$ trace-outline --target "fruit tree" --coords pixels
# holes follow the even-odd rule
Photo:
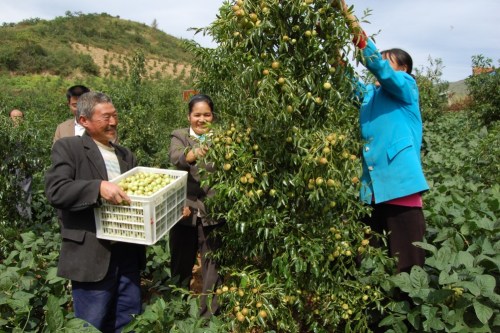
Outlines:
[[[192,43],[189,48],[196,56],[196,88],[214,98],[217,121],[213,127],[209,159],[216,164],[218,172],[208,175],[208,181],[218,194],[208,203],[215,213],[228,221],[221,232],[224,246],[216,255],[226,272],[225,290],[218,290],[222,304],[232,319],[232,331],[242,331],[258,326],[283,332],[317,332],[350,331],[361,332],[366,330],[375,310],[383,307],[383,297],[379,287],[392,263],[383,252],[367,244],[371,231],[360,222],[369,209],[360,203],[358,195],[361,166],[359,155],[358,114],[352,98],[353,70],[343,59],[353,51],[350,45],[350,32],[337,4],[326,0],[240,0],[224,3],[215,21],[202,31],[214,39],[218,47],[210,49]]]

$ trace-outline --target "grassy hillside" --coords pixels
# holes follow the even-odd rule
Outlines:
[[[465,101],[466,101],[469,94],[467,86],[464,79],[459,81],[449,83],[448,92],[448,103],[449,105],[453,105],[457,104],[459,105]]]
[[[105,76],[111,73],[118,75],[128,67],[128,59],[138,51],[142,52],[146,59],[146,69],[149,75],[161,76],[167,74],[178,76],[189,74],[191,58],[190,54],[183,49],[180,40],[152,27],[139,23],[114,17],[106,13],[96,14],[84,14],[67,12],[65,17],[58,17],[52,20],[31,19],[23,21],[17,24],[4,24],[0,28],[0,73],[29,74],[35,74],[44,73],[65,76],[70,76],[78,73]]]
[[[466,79],[458,81],[449,83],[449,91],[457,94],[458,95],[464,95],[468,94],[467,88],[465,82],[465,80]]]

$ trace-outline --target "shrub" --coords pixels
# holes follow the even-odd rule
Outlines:
[[[32,179],[37,171],[42,167],[42,160],[38,157],[44,153],[43,149],[37,144],[35,135],[27,131],[27,126],[24,122],[18,126],[13,127],[10,118],[1,117],[0,120],[0,141],[3,147],[0,154],[0,157],[3,162],[0,166],[0,181],[3,185],[3,189],[0,193],[0,210],[1,222],[6,223],[9,221],[22,221],[23,217],[27,219],[27,213],[22,213],[31,209],[28,201],[28,194],[23,191],[22,184],[25,180]]]
[[[443,112],[447,104],[447,96],[446,92],[448,88],[449,84],[441,80],[443,64],[441,59],[433,59],[430,55],[428,59],[429,63],[428,66],[424,68],[416,69],[416,78],[420,96],[420,104],[423,121],[432,121],[437,119]]]
[[[190,50],[196,55],[197,89],[213,97],[220,119],[214,124],[208,160],[215,163],[217,170],[207,181],[218,193],[208,203],[217,215],[228,222],[220,232],[225,244],[216,256],[229,273],[243,271],[248,276],[256,275],[261,281],[255,287],[263,293],[274,290],[277,294],[293,298],[292,302],[270,296],[267,301],[270,309],[269,318],[259,320],[262,330],[292,332],[329,332],[336,331],[365,332],[374,318],[373,314],[385,307],[379,286],[393,267],[387,255],[365,243],[370,233],[360,221],[369,210],[358,199],[360,167],[359,153],[358,110],[350,103],[352,67],[342,65],[335,55],[350,44],[349,31],[337,9],[325,0],[306,3],[302,1],[265,2],[246,0],[235,7],[226,4],[221,7],[217,20],[204,31],[220,45],[215,49],[206,49],[190,43]],[[249,321],[238,324],[233,309],[239,303],[252,302],[252,298],[234,296],[224,303],[221,317],[232,322],[236,331],[245,331],[253,322]]]
[[[498,330],[498,319],[500,315],[498,284],[500,262],[498,258],[500,224],[497,217],[500,213],[499,167],[497,161],[500,155],[499,146],[498,127],[489,130],[479,124],[465,112],[444,114],[437,122],[426,124],[424,134],[427,153],[423,159],[425,172],[431,184],[431,190],[424,196],[427,227],[426,242],[418,245],[428,251],[424,269],[414,268],[410,274],[404,273],[391,278],[387,291],[391,293],[394,286],[404,295],[403,301],[395,302],[391,305],[391,313],[381,324],[393,328],[397,332],[415,331],[422,332],[492,332]],[[456,133],[467,133],[466,137]]]
[[[78,58],[77,65],[82,71],[88,75],[93,75],[98,76],[100,72],[99,68],[90,55],[79,54]]]
[[[472,56],[473,68],[480,68],[491,69],[491,72],[474,75],[466,79],[466,84],[469,90],[472,101],[471,110],[479,116],[483,123],[483,124],[488,125],[493,122],[500,120],[500,69],[493,67],[492,59],[483,57],[482,55]]]

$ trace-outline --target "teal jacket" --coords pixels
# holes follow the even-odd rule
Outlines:
[[[360,111],[360,122],[363,145],[362,151],[363,159],[363,172],[361,182],[360,198],[363,202],[371,203],[374,196],[375,204],[416,193],[420,193],[429,189],[423,173],[420,156],[422,137],[422,123],[419,104],[419,93],[415,79],[410,75],[402,71],[394,71],[388,61],[383,59],[373,42],[369,40],[367,45],[363,50],[366,67],[376,78],[380,84],[379,88],[373,84],[366,85],[358,83],[359,91],[362,97],[362,103]]]

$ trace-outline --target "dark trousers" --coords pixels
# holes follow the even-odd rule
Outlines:
[[[413,265],[423,266],[425,259],[425,251],[413,245],[413,242],[422,242],[425,234],[425,221],[422,208],[418,207],[409,207],[387,204],[373,204],[372,215],[365,220],[365,223],[370,226],[372,230],[378,233],[388,232],[388,248],[390,256],[398,258],[398,272],[410,272]],[[372,237],[371,245],[376,246],[380,246],[380,241]]]
[[[211,233],[218,226],[203,226],[199,218],[196,227],[177,224],[170,231],[169,238],[169,242],[171,257],[171,276],[178,279],[178,285],[188,288],[192,275],[192,270],[195,263],[198,251],[200,252],[203,284],[202,285],[202,295],[200,299],[200,314],[205,317],[209,316],[217,311],[218,307],[215,292],[218,286],[222,284],[222,279],[218,273],[218,264],[212,259],[206,255],[220,247],[220,240],[215,237],[209,237]],[[207,304],[207,295],[213,295],[210,310]]]
[[[135,255],[128,256],[124,246],[118,242],[113,248],[110,265],[108,272],[103,280],[96,282],[84,282],[72,281],[72,292],[75,317],[82,319],[86,321],[104,333],[119,333],[132,319],[132,315],[140,314],[142,305],[140,283],[140,273],[138,262],[133,259]]]

